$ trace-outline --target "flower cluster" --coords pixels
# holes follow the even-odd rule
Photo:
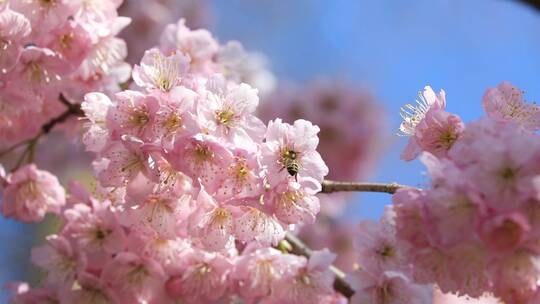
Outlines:
[[[487,91],[482,102],[488,117],[465,125],[458,116],[446,111],[446,96],[425,86],[416,103],[403,106],[400,135],[411,137],[401,157],[408,161],[420,157],[433,179],[425,191],[411,187],[398,189],[380,222],[364,221],[355,229],[335,217],[339,208],[326,212],[320,226],[312,226],[320,212],[320,198],[334,204],[336,197],[318,195],[329,170],[317,149],[328,159],[336,179],[364,178],[379,149],[381,112],[364,93],[339,85],[316,84],[306,93],[271,96],[265,104],[274,106],[272,116],[283,116],[265,123],[256,116],[259,100],[274,84],[262,58],[245,51],[237,41],[221,44],[205,29],[190,30],[183,19],[165,27],[156,47],[146,50],[140,62],[132,68],[124,62],[127,44],[116,36],[130,19],[117,16],[120,0],[6,0],[0,2],[0,146],[11,145],[0,156],[26,146],[13,170],[6,172],[0,164],[1,212],[5,217],[27,222],[39,222],[49,213],[58,218],[59,228],[31,252],[31,261],[45,273],[39,288],[22,282],[10,284],[12,303],[328,303],[427,304],[438,298],[438,291],[476,297],[492,294],[508,303],[537,304],[540,300],[540,147],[540,108],[523,100],[523,93],[507,82]],[[82,144],[94,156],[95,187],[91,192],[75,181],[64,190],[57,177],[32,163],[38,139],[68,117],[85,114],[73,130],[83,129]],[[332,265],[337,256],[326,249],[311,251],[289,233],[297,233],[322,247],[329,246],[346,256],[337,262],[349,273],[347,277]],[[145,15],[141,4],[125,10]],[[144,1],[150,5],[167,6],[167,1]],[[299,111],[324,128],[298,117]],[[383,185],[387,193],[401,186]],[[345,186],[378,188],[372,184]],[[283,100],[295,100],[285,107]]]
[[[0,6],[0,138],[2,146],[29,138],[38,133],[40,126],[63,111],[64,107],[58,100],[61,93],[68,100],[79,103],[86,92],[92,91],[113,92],[119,90],[119,83],[126,81],[130,74],[130,67],[123,60],[127,53],[125,42],[116,37],[119,31],[129,23],[129,18],[118,17],[116,9],[120,1],[77,1],[65,0],[43,1],[24,0],[22,1],[1,1]]]
[[[160,47],[148,50],[133,71],[134,82],[131,89],[117,93],[111,98],[100,92],[87,93],[81,106],[86,118],[83,144],[97,156],[93,163],[98,183],[93,196],[76,183],[70,187],[67,202],[63,191],[48,175],[35,181],[25,172],[35,167],[25,167],[6,177],[5,207],[40,204],[39,220],[46,211],[59,213],[63,224],[58,233],[47,237],[47,243],[32,250],[32,262],[47,272],[44,286],[33,289],[23,283],[14,285],[14,303],[28,303],[47,300],[65,303],[178,303],[206,303],[241,299],[248,303],[299,303],[340,302],[346,300],[332,289],[334,275],[328,267],[336,256],[327,251],[315,252],[308,258],[285,253],[274,248],[295,225],[313,222],[319,210],[318,192],[328,169],[317,151],[319,128],[305,120],[297,120],[291,125],[276,119],[266,125],[254,115],[259,99],[257,89],[215,72],[217,44],[205,30],[190,31],[182,22],[166,27]],[[9,215],[23,220],[37,212],[28,208]],[[35,185],[42,187],[51,184],[46,192],[25,190]]]
[[[421,161],[427,166],[432,178],[431,186],[428,190],[400,189],[393,198],[396,215],[397,238],[405,243],[407,260],[414,265],[413,274],[416,281],[422,283],[436,282],[442,291],[477,297],[489,291],[508,303],[537,303],[540,298],[538,279],[540,275],[540,252],[538,246],[540,227],[539,213],[540,203],[540,137],[532,132],[540,128],[537,105],[525,103],[519,90],[508,83],[502,83],[496,88],[486,91],[483,102],[488,117],[464,126],[456,115],[444,113],[444,93],[436,97],[428,87],[424,92],[424,102],[407,117],[401,129],[413,136],[406,150],[407,159],[422,151]]]
[[[0,173],[0,179],[4,188],[0,212],[7,218],[15,218],[21,221],[30,222],[34,222],[41,221],[48,212],[59,214],[66,202],[65,192],[64,188],[60,185],[57,178],[49,172],[37,169],[35,165],[31,164],[23,167],[13,173],[6,176],[2,169]]]
[[[238,41],[229,41],[224,44],[220,44],[216,38],[208,31],[204,29],[191,30],[186,25],[186,19],[180,19],[177,23],[167,25],[160,37],[158,49],[165,55],[170,56],[176,53],[180,53],[190,58],[189,65],[189,71],[193,76],[205,79],[217,73],[222,74],[224,78],[231,82],[238,83],[245,83],[250,85],[258,90],[260,95],[265,96],[273,90],[275,85],[274,75],[268,70],[266,57],[259,53],[246,51]]]
[[[365,220],[359,224],[355,238],[355,248],[358,254],[356,268],[351,274],[350,279],[356,292],[350,303],[362,304],[366,303],[403,304],[407,303],[426,304],[432,303],[432,286],[416,284],[412,277],[413,266],[405,260],[402,243],[396,239],[396,231],[395,214],[391,205],[386,207],[384,215],[379,222]]]
[[[110,200],[97,200],[76,184],[70,188],[69,207],[64,209],[61,217],[64,223],[58,234],[48,235],[46,244],[32,249],[32,262],[47,272],[47,277],[40,288],[31,288],[25,283],[15,283],[10,287],[14,290],[13,303],[40,303],[44,302],[75,303],[175,303],[181,301],[187,303],[200,303],[236,301],[241,299],[249,303],[307,303],[340,301],[345,300],[332,290],[334,275],[327,269],[335,256],[327,251],[316,252],[308,259],[302,256],[287,254],[273,248],[261,246],[253,242],[242,248],[241,255],[235,247],[225,251],[205,250],[190,239],[179,236],[161,237],[154,228],[161,229],[160,225],[134,227],[125,223],[129,220],[146,222],[148,218],[137,218],[134,214],[128,213]],[[186,197],[176,204],[185,206],[191,203]],[[163,211],[156,207],[155,212],[164,216]]]

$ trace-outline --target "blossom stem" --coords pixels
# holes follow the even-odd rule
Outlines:
[[[353,296],[355,292],[346,280],[345,281],[346,276],[344,272],[335,266],[331,265],[329,268],[335,276],[334,284],[333,285],[335,290],[340,293],[344,296],[349,299]],[[313,250],[302,241],[291,233],[286,233],[285,239],[292,247],[291,253],[304,256],[308,258],[312,255]]]
[[[322,188],[321,193],[346,192],[377,192],[393,194],[399,189],[404,188],[413,188],[410,186],[402,185],[395,183],[383,184],[385,183],[373,183],[351,182],[346,182],[327,180],[322,181]]]

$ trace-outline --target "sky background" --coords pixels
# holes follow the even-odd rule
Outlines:
[[[421,186],[428,182],[423,165],[417,161],[411,162],[400,161],[399,156],[408,139],[393,136],[400,124],[399,108],[404,104],[415,100],[418,91],[428,84],[438,91],[444,88],[447,98],[447,110],[461,116],[463,120],[469,121],[482,117],[481,99],[486,89],[506,80],[524,90],[528,101],[540,101],[540,13],[516,1],[496,0],[417,0],[413,1],[391,0],[337,0],[331,1],[315,0],[275,1],[270,0],[248,1],[214,1],[214,21],[211,30],[222,41],[234,39],[241,41],[247,49],[259,51],[267,55],[278,80],[302,84],[318,77],[336,77],[370,89],[386,110],[389,119],[388,138],[394,139],[389,142],[381,161],[370,181],[391,182]],[[361,194],[350,207],[352,212],[347,213],[351,219],[380,217],[385,204],[390,203],[390,197],[384,194]]]
[[[213,19],[210,29],[220,41],[240,40],[248,50],[265,53],[271,62],[271,68],[280,81],[291,81],[300,85],[319,77],[337,77],[371,90],[387,111],[389,119],[388,138],[393,138],[387,145],[383,158],[370,181],[387,182],[398,182],[411,185],[424,185],[428,180],[424,173],[424,167],[418,162],[401,162],[398,157],[406,142],[405,138],[392,137],[400,123],[399,110],[400,106],[415,99],[417,92],[427,85],[431,85],[435,90],[444,89],[447,95],[447,109],[459,115],[467,122],[482,117],[481,98],[486,88],[495,86],[503,80],[508,80],[526,92],[528,101],[540,101],[540,13],[520,3],[507,0],[408,0],[336,0],[332,1],[312,0],[279,1],[271,0],[235,0],[211,1]],[[25,271],[17,265],[29,263],[29,244],[32,240],[32,226],[20,224],[0,218],[0,286],[8,281],[25,278]],[[361,194],[350,206],[349,219],[379,218],[385,204],[390,203],[390,196],[382,194]],[[0,302],[5,302],[5,293],[0,293]]]

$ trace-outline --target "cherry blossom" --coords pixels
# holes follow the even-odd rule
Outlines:
[[[540,108],[535,104],[526,104],[523,97],[523,92],[508,82],[502,82],[495,88],[491,88],[486,91],[482,101],[483,106],[488,116],[504,121],[513,121],[519,124],[524,128],[531,131],[537,131],[540,127]]]
[[[275,185],[290,179],[294,179],[297,175],[300,179],[306,177],[312,178],[321,183],[324,176],[328,173],[328,169],[324,163],[319,153],[315,150],[318,143],[317,133],[319,132],[319,128],[304,120],[296,120],[293,125],[283,123],[280,118],[270,122],[265,137],[266,141],[262,147],[262,162],[268,166],[268,180],[271,185]],[[296,166],[298,172],[291,173],[290,166]]]
[[[133,69],[125,62],[128,44],[117,35],[131,20],[118,15],[119,0],[81,1],[9,1],[0,4],[0,121],[1,156],[10,154],[21,157],[12,168],[0,164],[1,212],[6,217],[27,222],[39,222],[49,213],[59,223],[53,233],[31,251],[31,262],[45,273],[42,283],[34,287],[20,281],[10,285],[13,303],[57,302],[62,303],[274,303],[431,303],[438,292],[476,298],[491,294],[508,303],[536,303],[540,297],[540,177],[539,107],[525,103],[521,92],[507,81],[487,91],[482,102],[488,116],[469,123],[446,111],[445,91],[436,94],[428,85],[420,93],[416,104],[402,107],[400,133],[411,138],[401,158],[408,161],[420,157],[432,179],[421,189],[397,185],[383,185],[394,197],[379,221],[366,220],[352,226],[321,205],[344,202],[348,196],[319,195],[329,190],[329,169],[318,150],[331,154],[333,175],[344,179],[363,178],[379,150],[380,111],[364,93],[337,85],[316,85],[309,93],[298,92],[299,100],[313,102],[305,112],[317,119],[315,124],[298,116],[305,104],[295,102],[286,115],[273,115],[264,121],[256,116],[260,100],[274,84],[263,57],[246,50],[236,41],[220,43],[207,29],[189,29],[184,19],[166,26],[162,34],[149,30],[156,39]],[[35,166],[37,148],[53,150],[53,145],[39,142],[60,124],[66,137],[80,139],[93,158],[92,191],[73,181],[65,191],[56,176]],[[311,239],[317,250],[304,247],[294,234]],[[333,265],[337,255],[333,251],[345,255],[335,263],[346,270],[346,274]],[[150,8],[163,7],[149,1]]]
[[[2,214],[7,217],[11,217],[22,221],[31,222],[36,222],[42,220],[47,212],[59,213],[66,202],[65,191],[59,183],[56,177],[47,171],[40,170],[34,165],[26,165],[6,177],[6,181],[7,185],[4,190],[2,204]]]

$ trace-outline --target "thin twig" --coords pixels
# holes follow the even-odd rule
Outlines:
[[[349,182],[342,182],[338,181],[324,180],[322,184],[322,188],[321,193],[346,192],[377,192],[393,194],[399,189],[404,188],[413,188],[409,186],[402,185],[395,183],[386,184],[382,183],[371,183]]]
[[[345,273],[336,267],[332,265],[329,268],[335,276],[334,284],[333,285],[335,290],[342,294],[344,296],[350,299],[354,295],[354,291],[345,279],[346,277]],[[290,233],[286,233],[285,239],[292,247],[291,253],[304,256],[308,258],[313,254],[313,250],[310,248],[298,238]]]
[[[79,104],[73,104],[68,101],[61,93],[58,99],[63,104],[68,108],[58,116],[54,117],[43,125],[38,133],[30,139],[24,140],[0,152],[0,157],[1,157],[18,148],[19,147],[26,145],[25,150],[21,154],[15,166],[12,171],[18,169],[24,162],[26,158],[29,162],[33,162],[36,146],[39,140],[43,135],[47,134],[57,125],[64,122],[69,118],[73,116],[83,116],[84,114]]]
[[[27,139],[29,140],[24,140],[20,142],[15,144],[8,148],[0,152],[0,157],[1,157],[16,149],[17,148],[29,143],[32,139]]]

